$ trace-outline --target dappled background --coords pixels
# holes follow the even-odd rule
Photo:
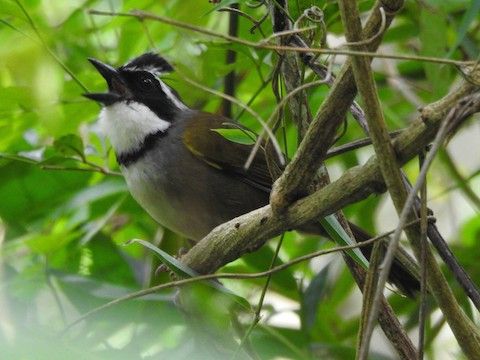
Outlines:
[[[153,274],[159,263],[152,251],[138,244],[125,244],[133,238],[148,240],[173,255],[189,242],[160,227],[130,198],[109,144],[100,133],[96,121],[100,107],[80,95],[88,91],[102,91],[106,85],[86,59],[92,57],[118,65],[146,51],[155,50],[174,64],[178,72],[166,76],[166,82],[178,91],[188,106],[219,113],[223,100],[190,82],[223,92],[223,77],[235,69],[237,80],[235,96],[267,120],[277,103],[271,87],[277,56],[271,51],[235,44],[156,21],[142,21],[133,17],[91,14],[90,9],[121,13],[141,9],[221,33],[227,33],[229,13],[215,11],[215,6],[206,0],[114,1],[0,0],[0,225],[0,347],[7,358],[133,358],[153,356],[192,357],[229,346],[240,337],[234,329],[251,323],[253,311],[243,308],[231,316],[232,299],[221,292],[197,286],[184,301],[195,301],[205,314],[201,320],[178,307],[174,288],[125,302],[95,314],[63,333],[65,327],[83,314],[107,302],[146,287],[169,281],[168,274]],[[262,322],[251,329],[250,340],[261,358],[306,358],[310,352],[332,358],[351,358],[354,353],[362,299],[339,254],[333,254],[292,267],[273,276],[262,312]],[[439,228],[448,239],[463,266],[479,284],[480,232],[480,126],[472,119],[438,156],[428,177],[430,206],[435,212]],[[467,59],[475,59],[479,53],[479,2],[463,0],[408,2],[386,34],[381,52]],[[453,66],[408,60],[376,59],[374,68],[383,110],[390,130],[404,129],[417,114],[417,108],[443,96],[461,77]],[[391,203],[378,195],[344,209],[348,219],[375,233],[394,229],[397,219]],[[345,42],[338,7],[333,1],[301,0],[289,2],[293,19],[313,4],[324,10],[325,33],[319,33],[316,46],[325,34],[330,48]],[[432,359],[457,353],[456,343],[440,313],[432,310],[427,323],[427,349]],[[278,263],[333,245],[321,239],[287,232],[281,249]],[[226,266],[224,272],[254,272],[268,270],[278,238],[258,251]],[[334,179],[346,169],[364,162],[374,152],[368,147],[329,159],[327,163]],[[222,281],[225,286],[256,305],[266,279]],[[417,326],[418,304],[392,292],[390,302],[412,333]],[[240,16],[238,37],[257,42],[273,33],[269,18],[251,33],[252,20]],[[287,112],[277,138],[290,158],[295,151],[297,135]],[[314,114],[329,90],[324,85],[308,89],[309,104]],[[338,145],[363,137],[360,127],[350,119],[338,141]],[[253,117],[234,104],[232,116],[257,132],[261,128]],[[394,358],[381,332],[372,350],[380,358]],[[252,8],[243,3],[242,10],[258,21],[267,13],[265,7]],[[419,169],[414,160],[403,168],[413,181]],[[225,55],[228,48],[237,51],[237,62],[226,66]],[[472,315],[469,303],[454,285],[466,312]],[[360,1],[361,11],[371,9],[373,1]],[[346,58],[336,56],[333,69],[334,73]],[[313,73],[305,71],[305,82],[316,79]]]

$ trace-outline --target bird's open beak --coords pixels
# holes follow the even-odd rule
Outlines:
[[[127,85],[123,79],[117,69],[116,69],[111,66],[93,58],[87,59],[94,65],[97,70],[107,82],[109,91],[105,93],[87,93],[82,95],[88,98],[99,102],[105,105],[110,105],[118,101],[124,100],[131,97],[131,93]]]

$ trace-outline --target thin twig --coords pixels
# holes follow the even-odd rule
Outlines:
[[[383,34],[386,29],[386,18],[385,9],[381,6],[379,9],[381,16],[381,23],[376,33],[370,37],[366,39],[357,41],[349,42],[347,42],[339,46],[338,48],[352,46],[368,45],[378,38],[383,35]]]
[[[421,270],[420,279],[420,300],[418,328],[419,335],[418,342],[418,359],[422,360],[424,356],[425,334],[425,329],[426,317],[428,313],[427,302],[427,258],[426,247],[428,246],[427,233],[428,223],[427,218],[428,214],[427,201],[427,184],[425,180],[424,183],[421,187],[420,194],[421,207],[420,212],[421,249],[420,266]],[[421,152],[419,159],[420,171],[425,161],[425,154]]]
[[[378,307],[389,272],[400,240],[400,236],[402,232],[416,198],[416,195],[425,180],[427,172],[430,166],[445,138],[451,125],[451,123],[455,118],[458,109],[454,107],[450,111],[448,115],[444,120],[435,138],[431,149],[426,157],[416,182],[412,189],[409,193],[399,218],[399,222],[392,238],[389,244],[384,260],[381,265],[380,272],[371,313],[367,325],[364,341],[369,342],[372,334],[375,320],[378,313]]]
[[[49,269],[48,258],[47,258],[45,266],[45,277],[47,286],[49,287],[55,302],[60,314],[63,326],[67,325],[67,319],[64,306],[63,306],[59,293],[52,280],[52,275]]]
[[[364,138],[362,139],[356,140],[348,143],[331,148],[327,153],[326,158],[334,157],[344,153],[364,147],[372,144],[371,138]],[[403,132],[403,130],[397,130],[389,132],[391,139],[395,138]]]
[[[442,160],[442,164],[446,167],[449,173],[453,179],[457,184],[464,196],[470,201],[472,205],[476,208],[477,212],[480,211],[480,197],[472,189],[468,184],[467,179],[463,176],[450,155],[450,154],[446,148],[443,152],[442,150],[440,154]]]
[[[234,103],[244,109],[254,117],[261,125],[268,135],[270,140],[273,145],[280,164],[283,165],[285,164],[285,160],[282,153],[281,148],[275,136],[269,127],[262,118],[259,114],[239,100],[235,98],[213,89],[207,87],[189,78],[182,74],[177,71],[177,72],[184,81],[198,88],[230,101]]]
[[[360,319],[360,325],[359,330],[357,336],[357,356],[361,356],[361,348],[362,342],[366,328],[367,321],[371,310],[371,302],[373,301],[373,297],[375,289],[375,285],[377,281],[378,277],[378,268],[380,263],[383,250],[380,243],[374,243],[371,255],[369,259],[369,267],[365,279],[363,286],[361,290],[363,294],[362,309]]]
[[[254,9],[258,8],[263,5],[265,5],[265,0],[255,0],[259,3],[255,4],[248,1],[245,2],[245,5],[250,8]]]
[[[418,95],[410,89],[410,87],[400,75],[397,69],[395,64],[389,59],[384,59],[384,63],[387,77],[387,81],[389,84],[391,89],[397,90],[404,98],[417,108],[421,107],[424,103]]]
[[[251,333],[254,329],[261,319],[261,311],[263,307],[265,297],[273,274],[268,274],[265,284],[263,288],[258,302],[253,321],[250,325],[241,341],[237,350],[232,358],[232,360],[234,359],[239,351],[243,346],[248,339]],[[284,238],[284,234],[282,234],[277,245],[274,255],[272,258],[269,268],[269,270],[273,269],[283,242]]]
[[[269,41],[273,40],[280,37],[287,37],[293,35],[299,34],[308,31],[317,29],[316,28],[316,26],[311,26],[307,27],[298,29],[290,29],[278,32],[276,32],[272,34],[268,37],[262,40],[258,43],[258,45],[269,44]]]
[[[64,329],[64,333],[72,327],[89,317],[101,311],[123,302],[151,294],[161,290],[193,283],[206,280],[221,279],[253,279],[260,278],[271,275],[284,270],[299,263],[310,260],[316,257],[336,252],[344,251],[370,245],[391,235],[395,231],[392,230],[362,242],[351,245],[336,247],[325,250],[321,250],[308,254],[299,257],[283,264],[277,266],[265,271],[261,272],[247,274],[243,273],[224,273],[201,275],[195,277],[174,281],[138,291],[129,294],[111,301],[101,306],[87,312],[71,323]],[[413,222],[406,225],[409,226],[417,224],[419,220]]]
[[[270,197],[270,203],[274,213],[282,213],[290,205],[305,193],[312,180],[312,174],[315,174],[335,138],[339,125],[344,122],[347,111],[351,109],[357,91],[351,66],[351,61],[347,61],[342,67],[330,91],[318,110],[292,160],[285,169],[282,175],[274,184]],[[379,2],[377,2],[375,9],[370,15],[361,34],[366,38],[376,33],[381,19],[378,10]],[[309,64],[314,55],[308,52],[301,56],[303,63]],[[380,37],[368,45],[370,51],[376,50],[380,43]],[[387,16],[387,25],[391,24],[393,17]],[[303,48],[305,42],[300,41],[297,45]],[[401,2],[397,2],[391,6],[401,6]],[[357,115],[362,115],[360,108]]]
[[[250,98],[246,104],[247,107],[250,107],[259,95],[266,87],[272,80],[273,76],[273,72],[272,72],[267,79],[263,80],[261,85],[259,87]],[[234,118],[235,121],[239,120],[246,110],[242,107],[241,109],[238,113]]]
[[[262,19],[257,21],[257,20],[250,15],[238,9],[238,7],[225,7],[218,10],[220,12],[224,12],[229,11],[227,12],[235,13],[249,20],[254,24],[250,31],[252,34],[252,28],[253,30],[257,28],[258,28],[263,38],[267,37],[266,36],[260,26]]]
[[[281,46],[290,45],[292,38],[296,38],[300,37],[299,33],[296,33],[299,29],[292,28],[292,21],[288,13],[287,0],[275,0],[275,2],[271,1],[269,8],[272,20],[272,28],[274,35],[288,34],[288,36],[279,37],[276,42]],[[287,92],[291,92],[303,84],[304,73],[296,53],[286,52],[278,52],[277,68],[279,73],[278,80],[283,79],[283,83]],[[292,122],[298,127],[298,140],[302,139],[312,119],[311,111],[308,105],[306,93],[303,90],[289,98],[289,110]],[[278,86],[274,90],[275,97],[279,102],[278,90]],[[283,123],[285,120],[278,117]]]
[[[144,21],[140,21],[140,23],[143,29],[148,41],[150,47],[153,49],[155,48],[155,44],[153,39],[147,26]]]
[[[41,34],[32,18],[25,8],[19,0],[14,0],[17,5],[25,16],[33,31],[34,31],[40,42],[44,47],[48,53],[64,70],[85,92],[89,92],[88,88],[82,83],[79,79],[67,66],[50,48]]]
[[[39,165],[39,168],[43,170],[52,171],[69,171],[90,172],[96,172],[100,173],[104,175],[118,176],[120,177],[124,176],[121,173],[105,169],[101,167],[87,168],[65,167],[53,165]]]
[[[78,162],[85,165],[89,166],[88,168],[78,167],[74,167],[55,165],[51,165],[45,164],[41,161],[39,161],[29,158],[16,155],[12,155],[3,153],[0,153],[0,158],[16,161],[32,165],[38,166],[41,170],[64,171],[96,172],[106,175],[118,176],[122,176],[122,174],[108,169],[96,164],[92,163],[87,160],[83,161],[74,157],[66,159]]]
[[[400,170],[397,163],[394,148],[390,138],[381,107],[369,58],[353,56],[351,58],[353,73],[358,90],[365,105],[366,117],[374,149],[379,161],[380,170],[390,195],[396,207],[400,206],[405,191]],[[371,337],[374,323],[372,319],[377,319],[379,306],[383,295],[383,285],[379,295],[378,284],[373,284],[372,289],[373,296],[367,298],[368,302],[364,304],[363,314],[368,314],[364,320],[357,359],[364,360],[368,358]],[[345,29],[346,40],[350,43],[362,43],[362,29],[358,7],[355,0],[340,0],[339,5],[340,13]],[[355,45],[355,49],[366,50],[366,44]],[[382,276],[381,272],[378,277]]]
[[[261,26],[268,17],[268,12],[266,12],[258,22],[258,24],[251,27],[250,29],[250,33],[253,34],[257,28],[260,30],[261,30]],[[262,30],[261,33],[264,38],[265,36]]]
[[[428,237],[442,259],[452,273],[457,282],[459,283],[465,293],[470,299],[479,312],[480,310],[480,291],[469,275],[459,263],[445,240],[441,235],[437,227],[433,224],[429,224],[428,229]]]
[[[301,91],[311,87],[317,86],[325,83],[328,80],[319,80],[315,81],[301,85],[289,93],[284,97],[282,99],[277,105],[267,121],[265,122],[268,127],[277,115],[283,108],[287,103],[289,99]],[[262,130],[257,139],[244,165],[244,169],[248,169],[252,163],[259,148],[263,141],[264,133],[265,135],[265,130]]]
[[[431,196],[428,200],[430,201],[435,200],[446,195],[452,191],[453,191],[461,187],[461,185],[459,184],[454,184],[456,185],[449,186],[444,189],[436,194],[432,195]],[[465,182],[468,183],[480,175],[480,169],[478,169],[466,177],[465,178]]]
[[[87,17],[91,24],[93,33],[96,40],[98,44],[98,48],[102,50],[101,51],[105,53],[107,52],[107,48],[103,43],[98,33],[98,28],[96,24],[94,16],[91,14],[87,12]]]
[[[376,53],[365,51],[360,51],[337,49],[303,48],[290,46],[283,46],[253,42],[239,38],[229,36],[225,34],[219,33],[190,24],[186,23],[166,17],[149,13],[143,11],[135,10],[129,13],[94,10],[88,10],[93,15],[132,17],[159,21],[170,25],[190,30],[195,32],[248,46],[254,48],[281,51],[290,51],[302,53],[331,54],[341,55],[362,56],[376,58],[384,58],[400,60],[411,60],[423,62],[427,62],[460,66],[472,65],[473,61],[460,61],[449,59],[434,57],[410,55]]]
[[[244,254],[260,247],[269,239],[274,237],[289,229],[297,228],[311,220],[331,214],[348,205],[366,198],[372,194],[384,193],[385,189],[379,169],[376,156],[372,156],[364,165],[352,168],[344,172],[342,176],[325,187],[291,204],[280,217],[276,216],[270,204],[238,217],[215,228],[206,236],[192,247],[189,252],[180,259],[199,273],[207,273],[215,271],[222,266]],[[459,86],[454,89],[441,99],[425,107],[421,117],[416,118],[405,131],[394,140],[395,150],[399,166],[404,164],[418,154],[431,141],[439,127],[446,111],[464,97],[476,91],[476,87],[468,81],[462,81]],[[477,101],[477,106],[471,113],[480,111],[480,101]],[[452,131],[456,130],[461,123],[457,123]],[[206,256],[206,254],[215,254],[215,256]]]

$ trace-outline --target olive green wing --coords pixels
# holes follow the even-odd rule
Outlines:
[[[249,130],[236,123],[224,117],[208,113],[198,112],[194,112],[192,121],[187,121],[188,124],[185,129],[183,135],[183,141],[187,148],[197,157],[209,165],[221,171],[223,171],[237,177],[256,188],[266,192],[270,192],[272,184],[272,178],[269,171],[267,163],[265,149],[262,147],[258,150],[252,163],[246,171],[244,166],[252,150],[255,139],[255,134]],[[232,138],[238,135],[238,131],[245,133],[237,139]],[[251,139],[249,144],[245,143],[247,139]]]

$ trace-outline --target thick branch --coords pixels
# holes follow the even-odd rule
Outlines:
[[[383,331],[396,350],[401,359],[410,359],[416,356],[414,346],[406,333],[402,328],[400,323],[387,301],[383,297],[380,307],[380,312],[379,321]],[[303,139],[311,121],[311,115],[309,109],[305,90],[304,90],[289,99],[289,108],[294,122],[298,129],[299,139]],[[297,54],[293,53],[284,53],[281,69],[283,75],[286,88],[289,93],[298,88],[301,84],[301,69]],[[273,21],[275,31],[289,30],[291,25],[284,10],[279,9],[278,5],[283,9],[287,9],[287,0],[278,0],[277,6],[271,5],[271,10]],[[344,255],[348,267],[360,289],[363,289],[365,272],[355,262]],[[325,186],[331,182],[327,168],[322,164],[322,169],[317,172],[315,181],[316,187],[312,191]],[[354,238],[347,220],[342,211],[338,211],[336,215],[342,226],[350,237]],[[310,54],[304,53],[299,55],[305,65],[309,66],[315,71],[318,65],[314,63],[314,57]],[[288,44],[296,45],[295,41],[299,42],[298,46],[303,46],[303,42],[299,35],[295,34],[290,38],[282,38],[281,40],[283,45]],[[331,74],[324,74],[323,78],[333,80]],[[353,112],[360,108],[356,105],[351,107]]]
[[[379,319],[380,325],[393,346],[396,350],[400,358],[405,359],[416,358],[416,353],[415,348],[412,342],[406,333],[402,328],[392,309],[386,300],[383,298],[380,307],[380,315]],[[311,121],[311,116],[306,98],[306,91],[301,91],[289,99],[289,106],[292,118],[297,126],[300,140],[304,137]],[[290,92],[300,86],[301,78],[301,69],[297,58],[297,54],[291,53],[284,53],[281,70],[283,75],[286,88]],[[290,22],[287,17],[286,10],[282,10],[278,8],[286,9],[286,0],[277,1],[277,4],[271,6],[274,28],[277,31],[290,30]],[[348,256],[344,254],[344,258],[346,258],[346,263],[360,289],[363,289],[365,272],[352,260]],[[321,169],[316,173],[316,177],[314,181],[315,186],[310,187],[309,193],[330,184],[330,177],[326,168],[322,163]],[[335,213],[337,218],[350,238],[354,238],[347,219],[341,210]],[[297,33],[290,38],[282,38],[282,44],[290,44],[294,46],[307,47],[307,46]],[[312,54],[302,53],[300,57],[304,64],[311,67],[315,71],[319,69]],[[330,73],[321,74],[317,74],[322,77],[331,85],[334,81]],[[363,113],[358,105],[354,104],[349,108],[358,115],[358,109],[364,119]],[[277,29],[279,23],[284,27]],[[361,121],[362,125],[366,121]]]
[[[391,307],[384,296],[381,302],[378,320],[381,327],[387,337],[395,348],[400,359],[416,359],[416,349],[400,323]],[[365,297],[365,290],[366,276],[365,272],[353,259],[346,255],[343,255],[344,259],[360,289]]]
[[[285,170],[282,176],[275,182],[270,199],[274,210],[280,212],[303,193],[309,184],[331,145],[337,129],[343,120],[356,95],[356,89],[350,61],[347,61],[341,70],[330,92],[310,126],[294,157]],[[385,28],[387,28],[393,19],[394,11],[398,11],[403,6],[403,1],[378,1],[368,20],[362,33],[364,38],[370,38],[377,34],[382,21],[382,17],[379,7],[388,5]],[[382,37],[378,35],[368,46],[370,52],[378,48]]]
[[[381,107],[370,63],[367,57],[351,57],[354,76],[359,92],[365,104],[365,110],[373,145],[382,175],[397,211],[401,212],[407,196],[407,192],[403,182],[401,171],[396,161],[396,155],[391,142]],[[370,302],[364,302],[364,307],[369,305],[370,309],[364,309],[364,313],[368,313],[361,342],[358,359],[367,359],[371,336],[373,332],[373,321],[377,316],[384,285],[383,280],[373,282],[374,288]],[[342,20],[346,33],[346,38],[349,43],[358,43],[362,42],[360,15],[355,0],[341,0],[339,4]],[[380,280],[389,272],[393,258],[388,258],[391,259],[380,273]],[[410,242],[419,240],[411,237],[414,233],[408,233]],[[409,220],[415,219],[414,213],[410,209]],[[367,48],[363,45],[356,45],[361,51]]]
[[[275,217],[269,204],[268,205],[234,219],[217,227],[208,235],[194,246],[187,254],[182,257],[183,262],[200,273],[209,273],[249,252],[258,248],[267,240],[289,229],[296,228],[310,220],[333,213],[348,205],[364,199],[373,193],[384,193],[385,188],[378,165],[376,157],[374,155],[366,164],[349,169],[337,180],[318,191],[294,203],[285,213]],[[478,88],[464,80],[459,87],[440,100],[425,107],[421,116],[417,119],[395,139],[394,144],[398,163],[403,164],[418,154],[433,139],[441,121],[448,111],[452,107],[464,97],[475,92]],[[480,100],[472,112],[480,112]]]
[[[336,181],[328,185],[314,193],[296,202],[281,215],[274,215],[270,206],[266,206],[234,219],[217,227],[208,235],[194,246],[181,260],[188,266],[200,273],[209,273],[249,252],[253,251],[263,245],[265,241],[289,229],[296,228],[309,221],[335,212],[348,205],[359,201],[367,197],[371,194],[386,191],[376,157],[374,155],[365,165],[352,168]],[[399,165],[403,164],[421,152],[435,135],[446,112],[466,96],[479,90],[475,86],[467,82],[463,82],[461,86],[453,91],[444,98],[424,108],[422,115],[418,118],[393,142]],[[440,307],[448,312],[457,313],[457,318],[454,323],[454,327],[461,323],[470,323],[464,312],[455,310],[455,300],[448,296],[444,298],[437,298]],[[440,293],[450,293],[442,274],[438,272],[432,276],[431,288],[435,288],[436,297]],[[465,114],[464,120],[470,115],[480,111],[480,96],[476,96],[476,101],[469,112]],[[472,326],[468,334],[460,341],[476,342],[476,330]],[[428,269],[438,270],[433,256],[427,256]],[[467,340],[472,334],[474,339]],[[461,120],[455,126],[461,125]]]

